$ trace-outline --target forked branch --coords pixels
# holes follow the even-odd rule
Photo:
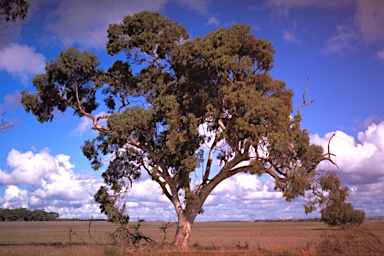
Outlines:
[[[327,153],[323,154],[323,156],[322,160],[325,160],[330,162],[338,168],[339,168],[337,164],[333,161],[331,157],[336,157],[336,155],[330,152],[330,145],[331,141],[335,136],[337,134],[333,134],[329,140],[328,143],[327,149]]]
[[[111,131],[107,128],[99,125],[98,121],[101,119],[108,118],[104,116],[101,116],[97,118],[89,113],[88,113],[81,107],[81,103],[82,103],[80,100],[78,90],[78,86],[75,82],[75,89],[77,104],[77,109],[84,115],[88,117],[92,120],[94,125],[93,129],[99,130],[100,131],[109,132]]]
[[[297,111],[297,114],[299,117],[301,109],[302,108],[311,104],[315,101],[313,100],[312,100],[308,102],[307,102],[305,97],[310,85],[310,78],[308,77],[307,81],[307,85],[305,90],[302,96],[303,100],[303,102],[299,107]]]

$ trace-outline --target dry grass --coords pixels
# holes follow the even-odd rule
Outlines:
[[[69,247],[69,246],[56,247],[52,246],[35,246],[27,245],[25,246],[19,245],[17,246],[8,246],[0,249],[0,255],[5,256],[21,256],[19,255],[32,256],[48,255],[55,256],[65,256],[69,255],[74,256],[81,256],[85,255],[100,256],[137,255],[137,256],[152,255],[156,256],[169,255],[188,255],[192,256],[203,255],[224,255],[228,256],[233,255],[240,255],[244,256],[253,255],[316,255],[312,253],[309,254],[307,250],[302,253],[299,251],[279,250],[274,248],[257,248],[239,249],[232,247],[217,247],[195,248],[193,247],[185,250],[181,250],[170,246],[138,247],[101,246],[81,245]]]
[[[151,246],[143,244],[139,246],[117,246],[112,244],[111,234],[118,226],[105,222],[93,222],[90,230],[87,221],[26,222],[0,222],[0,255],[106,255],[110,256],[125,255],[257,255],[371,255],[384,255],[384,221],[378,220],[367,221],[361,228],[345,231],[337,229],[331,229],[319,222],[199,222],[194,224],[190,244],[190,248],[186,251],[181,251],[169,245],[173,239],[176,224],[167,229],[167,239],[162,246],[163,234],[160,228],[165,223],[159,222],[145,222],[140,230],[145,234],[158,242],[156,246]]]

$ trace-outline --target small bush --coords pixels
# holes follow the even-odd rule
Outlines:
[[[362,210],[354,209],[350,203],[346,203],[342,202],[341,204],[337,205],[332,205],[321,210],[321,217],[322,221],[330,226],[338,226],[343,229],[347,229],[359,226],[362,224],[365,218],[365,212]]]

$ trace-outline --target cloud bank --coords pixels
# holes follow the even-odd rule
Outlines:
[[[70,157],[63,154],[59,154],[55,156],[51,155],[48,148],[36,153],[29,151],[23,153],[17,150],[13,149],[9,153],[7,159],[7,164],[12,171],[0,170],[0,186],[5,187],[3,197],[0,196],[0,208],[14,208],[23,207],[31,209],[42,209],[59,213],[60,217],[65,218],[105,218],[104,214],[100,213],[99,206],[94,200],[94,195],[103,182],[101,178],[96,178],[92,176],[74,172],[75,165],[70,162]],[[139,217],[150,220],[155,220],[161,216],[160,220],[170,220],[173,216],[170,210],[170,204],[155,183],[148,179],[136,181],[133,187],[129,192],[127,198],[128,214],[134,218]]]
[[[103,183],[101,179],[75,172],[69,156],[61,154],[54,156],[46,149],[36,153],[29,151],[23,153],[14,149],[8,153],[7,162],[12,171],[0,170],[0,185],[4,188],[4,194],[0,198],[0,208],[14,208],[23,207],[31,209],[44,209],[48,211],[58,212],[62,218],[106,218],[100,212],[98,206],[94,201],[93,196]],[[302,201],[287,204],[279,192],[273,190],[273,180],[266,177],[260,179],[252,175],[241,174],[223,182],[216,189],[208,198],[204,207],[205,213],[198,216],[198,221],[217,220],[260,219],[277,218],[289,218],[295,216],[298,208],[304,213],[301,207]],[[141,218],[148,220],[176,220],[173,206],[163,194],[159,186],[148,177],[144,176],[139,181],[135,181],[127,194],[126,200],[128,212],[132,219]],[[280,210],[276,211],[277,206]]]
[[[104,218],[94,201],[93,196],[103,181],[99,178],[75,172],[69,156],[61,154],[54,156],[46,149],[36,153],[29,151],[23,153],[13,149],[8,154],[7,163],[12,171],[0,170],[0,185],[4,188],[4,194],[0,198],[0,207],[8,208],[25,207],[32,209],[42,208],[59,213],[61,217],[72,218]],[[329,140],[334,133],[335,135],[330,144],[331,152],[337,156],[333,159],[339,168],[325,162],[321,164],[319,168],[334,170],[341,179],[344,184],[349,186],[350,190],[349,201],[357,208],[365,210],[368,216],[377,215],[384,215],[384,199],[380,199],[383,192],[384,182],[384,121],[377,123],[372,123],[363,131],[359,132],[356,138],[341,131],[329,132],[322,137],[317,134],[311,136],[311,142],[320,145],[327,149]],[[319,217],[318,212],[306,217],[302,206],[304,199],[300,198],[287,203],[282,196],[281,192],[274,190],[274,180],[266,174],[261,177],[244,174],[240,174],[222,182],[216,188],[208,198],[203,208],[205,213],[198,216],[196,221],[225,220],[282,219],[291,218]],[[156,183],[145,175],[139,180],[134,182],[132,187],[128,192],[126,200],[128,208],[128,212],[132,219],[141,218],[148,220],[176,220],[173,207]]]
[[[101,180],[87,175],[75,174],[73,170],[74,165],[70,163],[70,156],[59,154],[55,156],[50,155],[49,150],[45,149],[37,153],[30,151],[23,153],[13,149],[9,153],[7,159],[7,164],[13,171],[0,170],[0,185],[6,186],[3,198],[0,198],[0,204],[2,208],[11,208],[24,207],[34,209],[39,209],[43,208],[50,211],[53,209],[59,213],[61,217],[75,217],[76,212],[81,217],[86,217],[84,214],[98,215],[97,206],[94,202],[93,195],[101,184]],[[89,213],[89,207],[93,207],[93,211]]]
[[[329,163],[324,163],[319,167],[328,169],[335,170],[343,176],[343,181],[349,184],[367,184],[378,180],[384,176],[384,122],[377,124],[373,123],[368,126],[366,130],[358,133],[357,139],[341,131],[337,131],[328,133],[322,138],[316,134],[311,137],[311,141],[316,144],[322,145],[326,151],[329,140],[334,133],[335,135],[330,144],[330,152],[336,155],[333,159],[339,167],[339,169]]]
[[[329,163],[321,163],[320,168],[325,169],[334,170],[340,178],[344,184],[348,185],[350,189],[350,197],[347,199],[357,208],[365,210],[368,216],[375,216],[384,215],[384,200],[382,196],[384,185],[384,121],[377,123],[371,123],[365,130],[358,133],[356,138],[341,131],[330,132],[321,137],[316,134],[311,136],[311,142],[317,144],[322,145],[327,151],[328,141],[334,133],[335,135],[330,144],[330,152],[336,155],[333,159],[340,168],[337,168]]]

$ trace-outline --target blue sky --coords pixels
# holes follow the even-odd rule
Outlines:
[[[92,196],[102,183],[101,172],[94,172],[80,150],[83,141],[96,135],[87,119],[74,117],[71,112],[58,113],[52,123],[40,124],[33,115],[25,113],[20,103],[20,92],[25,89],[33,91],[32,79],[36,74],[44,72],[45,62],[58,56],[61,51],[71,47],[93,51],[99,56],[102,68],[108,68],[116,58],[108,56],[105,50],[107,25],[111,23],[119,23],[123,17],[144,10],[157,11],[185,26],[191,37],[202,36],[221,27],[228,27],[236,23],[247,23],[256,37],[269,39],[276,49],[275,62],[271,73],[274,78],[283,80],[295,93],[294,102],[295,110],[302,102],[302,94],[306,87],[308,76],[311,82],[306,98],[315,102],[302,110],[303,118],[302,126],[310,131],[312,142],[325,146],[332,134],[336,134],[331,145],[331,151],[337,155],[334,160],[340,166],[337,170],[326,164],[321,167],[334,169],[351,191],[349,199],[355,207],[363,209],[370,216],[384,214],[384,106],[384,0],[326,0],[322,1],[302,0],[240,0],[236,1],[172,0],[145,1],[115,0],[90,0],[74,1],[30,0],[31,7],[24,25],[1,31],[0,40],[0,111],[5,113],[4,118],[13,122],[15,127],[0,134],[0,207],[26,207],[32,209],[42,208],[59,213],[61,217],[102,217]],[[207,200],[204,214],[198,216],[197,220],[233,220],[305,217],[301,199],[286,203],[279,192],[273,191],[273,182],[267,175],[260,178],[240,174],[221,184]],[[143,177],[139,182],[135,183],[128,197],[129,212],[132,218],[141,217],[148,220],[175,220],[171,205],[153,182]],[[316,213],[308,217],[318,217]]]

